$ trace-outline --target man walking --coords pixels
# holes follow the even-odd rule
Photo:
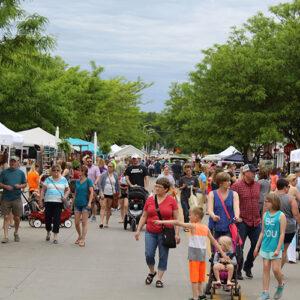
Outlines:
[[[277,182],[277,194],[280,199],[280,207],[281,211],[285,214],[287,222],[285,235],[284,242],[284,249],[282,257],[282,268],[287,260],[287,250],[293,239],[295,235],[297,228],[297,223],[300,223],[300,217],[299,210],[297,202],[295,198],[288,194],[289,188],[289,182],[284,179],[279,179]]]
[[[19,159],[15,156],[11,156],[9,163],[9,168],[3,171],[0,176],[0,188],[3,188],[3,192],[1,204],[1,209],[4,216],[4,221],[3,226],[4,232],[4,236],[1,243],[8,243],[8,230],[10,219],[10,215],[12,211],[14,219],[15,228],[14,235],[14,241],[19,243],[20,239],[18,232],[20,222],[20,218],[22,215],[23,208],[23,204],[21,198],[21,190],[26,187],[26,179],[25,175],[23,171],[19,170]]]
[[[259,205],[260,189],[260,184],[254,180],[256,171],[256,168],[250,164],[246,164],[243,168],[243,176],[242,180],[236,181],[232,186],[232,190],[236,191],[239,195],[240,207],[240,217],[242,220],[242,222],[238,224],[239,233],[243,241],[242,251],[238,258],[240,260],[237,273],[238,279],[241,280],[243,279],[242,272],[242,267],[245,272],[248,278],[253,278],[251,270],[253,266],[254,258],[253,253],[261,231],[261,222]],[[247,236],[250,240],[251,246],[246,259],[244,264],[243,250]]]
[[[126,176],[126,180],[130,188],[136,185],[139,186],[146,188],[148,184],[148,171],[146,167],[140,164],[139,158],[140,158],[138,154],[133,154],[131,158],[132,158],[131,165],[129,165],[125,171],[124,175]]]

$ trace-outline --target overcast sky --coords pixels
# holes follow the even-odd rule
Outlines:
[[[146,111],[159,111],[163,109],[165,101],[168,97],[169,86],[173,82],[179,82],[187,80],[188,74],[201,59],[200,51],[216,43],[225,42],[232,26],[241,24],[258,11],[267,12],[269,6],[283,2],[278,0],[83,0],[26,0],[24,7],[29,12],[36,12],[48,18],[49,24],[47,31],[57,38],[57,47],[54,53],[61,56],[69,65],[79,65],[83,68],[88,68],[90,60],[95,60],[97,64],[105,68],[104,77],[124,76],[129,80],[136,80],[139,76],[148,83],[153,82],[153,86],[144,93],[143,100],[146,104],[142,105],[142,109]]]

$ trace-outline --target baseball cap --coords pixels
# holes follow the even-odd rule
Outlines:
[[[10,162],[12,160],[19,161],[19,158],[16,156],[11,156],[10,158]]]
[[[247,164],[243,166],[243,173],[244,173],[248,171],[255,173],[257,170],[257,168],[252,164]]]
[[[134,158],[137,159],[141,157],[136,153],[135,153],[130,157],[134,159]]]

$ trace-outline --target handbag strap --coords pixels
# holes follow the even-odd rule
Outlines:
[[[114,188],[111,180],[110,177],[109,173],[107,173],[108,177],[109,180],[111,185],[113,194],[115,193],[114,190]]]
[[[54,182],[50,177],[49,179],[56,189],[60,194],[63,199],[65,197],[63,195]]]
[[[155,198],[155,203],[156,211],[160,220],[164,220],[163,219],[161,215],[158,203],[157,196],[156,194],[154,198]]]
[[[221,192],[220,194],[217,190],[217,193],[218,195],[224,210],[226,215],[229,220],[231,220],[230,214],[229,213],[226,207],[225,202],[221,194]]]

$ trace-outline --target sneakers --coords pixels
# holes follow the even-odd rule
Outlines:
[[[20,238],[18,234],[18,233],[15,232],[14,235],[14,241],[16,242],[20,242]]]
[[[91,222],[96,222],[96,216],[92,216],[91,218]]]
[[[269,293],[264,291],[265,292],[262,292],[260,296],[257,300],[269,300],[270,298],[270,297]]]
[[[198,300],[206,300],[207,298],[205,294],[204,294],[200,296],[199,296]]]
[[[237,273],[237,279],[240,280],[244,280],[243,275],[242,277],[242,273]]]
[[[273,297],[273,299],[280,299],[282,296],[284,288],[284,284],[282,285],[277,287],[276,291]]]
[[[8,243],[9,241],[9,239],[8,238],[4,238],[1,240],[1,243],[5,244],[3,243]]]

